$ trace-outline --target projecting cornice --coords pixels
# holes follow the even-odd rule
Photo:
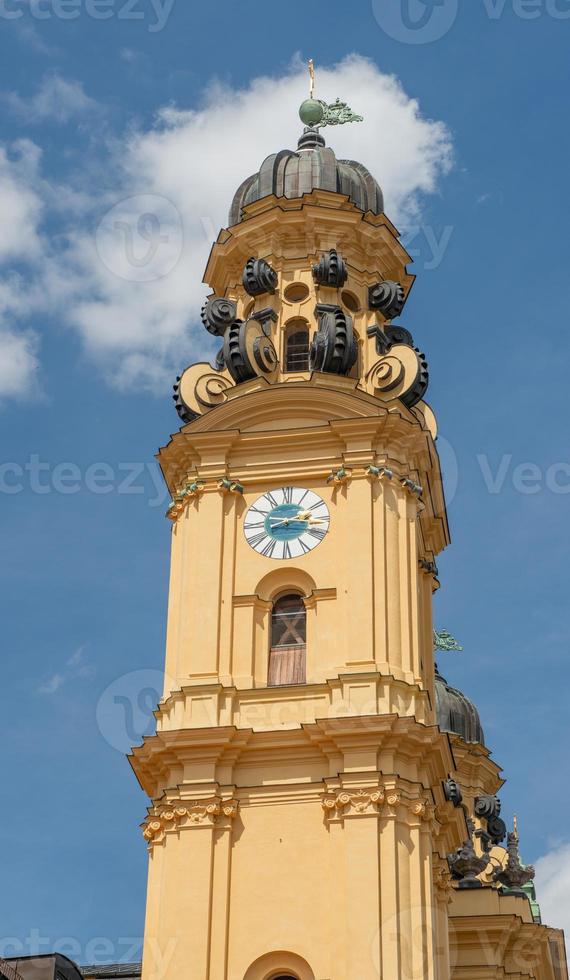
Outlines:
[[[379,277],[400,281],[408,294],[416,277],[405,268],[413,260],[398,238],[398,231],[385,214],[362,213],[345,195],[319,190],[292,200],[269,195],[245,207],[244,220],[230,229],[221,231],[212,249],[203,278],[219,296],[240,283],[244,264],[252,254],[271,256],[272,262],[279,269],[297,265],[299,255],[314,257],[322,250],[342,244],[351,271],[372,282]]]

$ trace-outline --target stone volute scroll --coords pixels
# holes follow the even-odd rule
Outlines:
[[[204,305],[201,310],[201,317],[204,327],[212,334],[216,336],[223,336],[227,328],[235,321],[237,314],[237,307],[235,302],[225,298],[215,297],[211,297]]]
[[[175,393],[173,396],[176,409],[181,420],[186,424],[213,408],[223,404],[226,400],[228,389],[234,387],[234,382],[227,371],[214,371],[209,363],[200,363],[189,366],[178,378],[173,388]]]
[[[252,318],[245,321],[236,320],[226,331],[224,337],[223,356],[226,367],[231,376],[237,384],[247,381],[259,376],[275,377],[278,367],[278,358],[271,338],[266,335],[259,320]]]
[[[348,278],[348,272],[345,261],[340,253],[335,249],[331,249],[322,255],[318,262],[313,265],[312,273],[314,280],[318,285],[336,288],[341,288],[346,282]]]
[[[368,328],[368,336],[375,338],[377,352],[382,355],[369,371],[366,380],[367,389],[377,397],[398,397],[408,408],[412,408],[424,398],[429,382],[429,367],[424,354],[415,346],[411,333],[402,326],[389,324],[382,329],[378,325]]]
[[[369,287],[369,305],[370,309],[378,312],[384,316],[386,320],[392,320],[400,315],[405,304],[406,298],[405,292],[403,287],[400,283],[389,280],[383,280]]]
[[[271,294],[275,293],[278,280],[278,276],[275,270],[263,259],[257,259],[251,256],[245,266],[242,278],[243,287],[248,295],[255,297],[268,293]]]
[[[313,370],[343,375],[347,375],[357,360],[357,346],[354,334],[352,318],[337,306],[325,304],[318,304],[315,311],[318,318],[319,326],[312,343],[309,354],[309,367]]]

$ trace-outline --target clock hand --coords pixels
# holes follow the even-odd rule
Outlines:
[[[295,519],[308,523],[309,525],[320,524],[324,523],[323,520],[312,516],[312,512],[308,510],[298,512]]]

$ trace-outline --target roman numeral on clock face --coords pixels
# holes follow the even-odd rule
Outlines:
[[[325,536],[326,532],[324,529],[316,528],[310,528],[306,533],[311,537],[315,539],[319,542],[323,540]]]
[[[269,538],[265,532],[261,532],[253,535],[252,536],[246,535],[248,542],[253,548],[258,549],[259,545],[263,542]]]

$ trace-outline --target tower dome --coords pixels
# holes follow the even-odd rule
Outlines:
[[[437,721],[441,731],[457,734],[467,742],[485,744],[483,730],[477,708],[462,692],[448,685],[447,681],[441,676],[436,667],[435,682],[435,694]]]
[[[243,219],[243,207],[269,195],[295,199],[317,188],[346,195],[363,212],[383,213],[384,203],[382,190],[367,168],[355,161],[337,159],[333,150],[325,145],[325,140],[318,129],[308,126],[298,141],[297,151],[282,150],[267,157],[263,162],[258,172],[245,179],[234,195],[229,217],[229,226],[235,225]]]

